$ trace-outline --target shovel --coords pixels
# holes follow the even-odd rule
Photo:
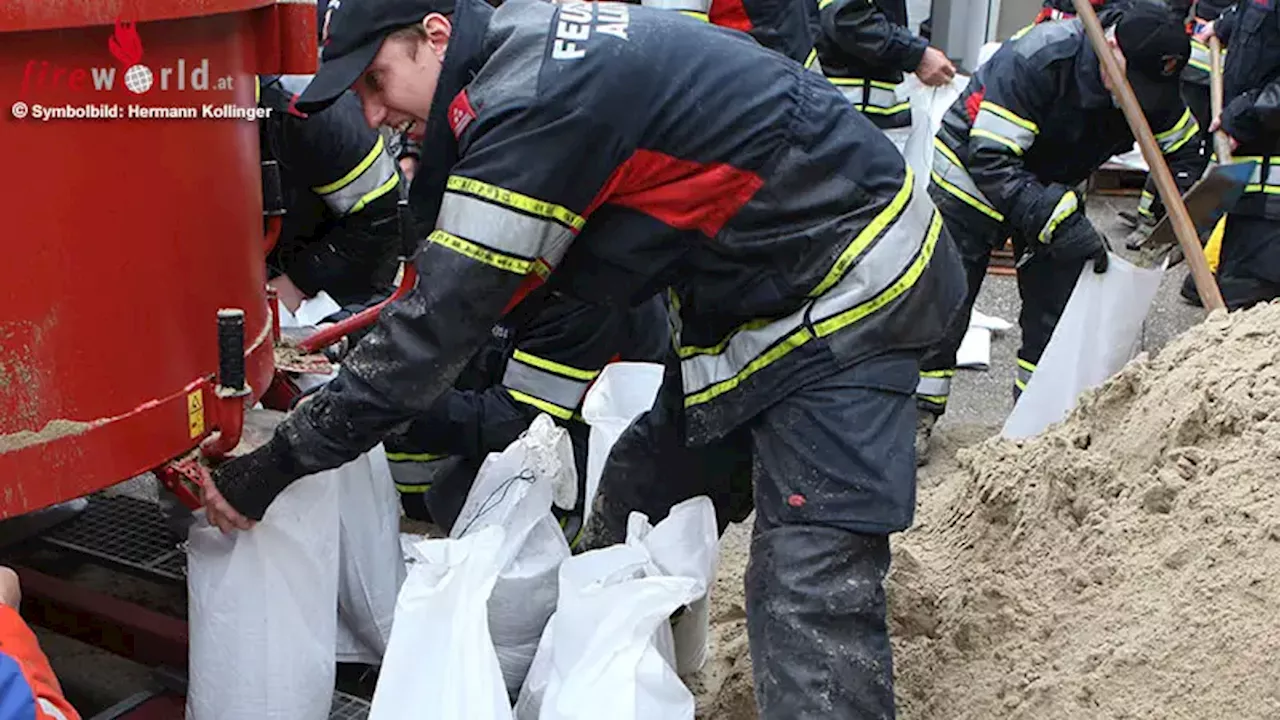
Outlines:
[[[1216,166],[1204,177],[1193,185],[1182,199],[1198,237],[1202,240],[1209,235],[1222,217],[1233,208],[1242,195],[1249,180],[1257,166],[1256,160]],[[1182,260],[1182,252],[1170,215],[1166,214],[1152,231],[1150,235],[1138,245],[1144,261],[1151,265],[1157,264],[1168,253],[1171,266]]]

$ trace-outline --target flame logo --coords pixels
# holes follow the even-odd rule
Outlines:
[[[141,40],[135,28],[135,23],[130,22],[126,23],[116,19],[114,33],[108,42],[110,53],[127,68],[139,64],[143,55],[143,48]]]

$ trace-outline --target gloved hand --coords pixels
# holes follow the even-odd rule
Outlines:
[[[272,501],[300,476],[286,441],[275,434],[267,444],[245,455],[230,459],[214,468],[210,477],[202,485],[202,499],[208,520],[225,532],[235,529],[248,530],[257,521],[261,520]]]
[[[1108,266],[1108,245],[1103,237],[1082,212],[1077,211],[1055,229],[1047,247],[1052,257],[1064,262],[1075,262],[1093,260],[1095,273],[1104,273]]]

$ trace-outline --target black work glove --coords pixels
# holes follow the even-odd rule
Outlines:
[[[212,469],[212,480],[215,487],[235,510],[250,519],[260,521],[273,500],[295,480],[301,477],[287,442],[276,433],[268,443],[245,455],[233,458]]]
[[[1055,229],[1048,243],[1049,252],[1054,259],[1064,262],[1078,262],[1093,260],[1095,273],[1105,273],[1108,266],[1108,246],[1104,238],[1094,227],[1081,210],[1077,211]]]

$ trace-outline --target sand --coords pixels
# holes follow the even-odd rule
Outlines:
[[[894,566],[888,582],[899,711],[905,720],[1268,718],[1280,715],[1280,335],[1280,303],[1228,316],[1218,312],[1152,357],[1140,356],[1102,387],[1085,395],[1069,419],[1027,442],[988,439],[942,457],[921,473],[917,524],[894,539]],[[741,526],[727,533],[712,615],[713,660],[691,684],[699,696],[699,717],[727,720],[754,718],[740,588],[747,533]]]

